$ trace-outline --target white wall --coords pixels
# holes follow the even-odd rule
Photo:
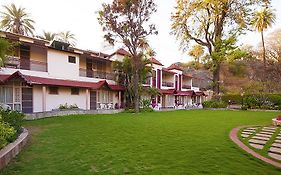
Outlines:
[[[58,92],[60,93],[57,95],[49,94],[49,89],[47,86],[46,95],[46,111],[51,111],[52,109],[56,109],[61,105],[59,104],[63,104],[67,103],[68,105],[72,105],[76,104],[80,109],[86,109],[86,89],[80,89],[79,95],[71,95],[71,88],[65,87],[59,87]],[[88,103],[89,101],[89,96],[88,98]]]
[[[79,59],[78,55],[73,54],[65,52],[55,50],[51,49],[48,49],[47,61],[48,63],[48,71],[51,76],[54,76],[62,78],[72,78],[79,77]],[[68,60],[68,56],[75,56],[76,58],[76,63],[69,63]]]
[[[42,112],[43,110],[42,106],[43,100],[42,102],[43,95],[42,90],[42,86],[33,86],[33,112]]]

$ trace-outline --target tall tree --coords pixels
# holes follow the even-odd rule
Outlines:
[[[75,46],[76,44],[76,39],[74,34],[69,31],[64,31],[66,32],[60,32],[58,35],[58,40],[69,44],[72,46]]]
[[[266,7],[261,10],[256,12],[253,19],[253,26],[255,29],[256,30],[261,33],[262,44],[263,50],[263,55],[264,69],[266,69],[266,51],[264,37],[264,31],[268,28],[272,26],[272,24],[274,24],[276,16],[275,15],[271,9],[267,7]]]
[[[220,69],[221,63],[228,57],[225,55],[233,54],[233,50],[236,50],[235,43],[237,37],[245,30],[249,29],[251,22],[250,18],[254,11],[254,7],[262,4],[264,0],[177,0],[177,4],[175,11],[172,15],[172,34],[174,34],[180,42],[181,48],[186,51],[190,42],[193,41],[200,45],[204,46],[207,50],[212,64],[213,80],[213,89],[216,95],[220,93]]]
[[[7,56],[10,52],[11,53],[13,46],[11,43],[6,40],[2,38],[0,38],[0,67],[3,67]]]
[[[106,32],[105,39],[111,44],[119,43],[123,43],[131,55],[133,72],[133,90],[135,95],[134,98],[134,107],[136,112],[139,112],[140,95],[139,91],[140,79],[139,77],[140,71],[139,65],[141,65],[141,59],[143,56],[143,51],[147,45],[147,37],[153,34],[157,34],[157,32],[154,24],[148,24],[152,14],[156,12],[156,5],[153,0],[113,0],[112,4],[103,4],[103,7],[101,11],[99,11],[99,22],[103,28],[103,31]]]
[[[33,37],[34,30],[35,30],[33,25],[34,25],[35,22],[31,19],[30,20],[30,15],[27,13],[25,8],[19,7],[12,3],[10,6],[3,6],[4,10],[5,11],[1,12],[2,16],[1,17],[1,28],[6,31],[8,31],[19,34],[26,35],[32,35]]]
[[[43,31],[43,35],[39,35],[38,38],[43,39],[48,41],[52,41],[56,38],[58,34],[56,33],[49,32]]]

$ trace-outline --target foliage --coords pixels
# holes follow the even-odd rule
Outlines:
[[[263,55],[264,69],[266,66],[266,52],[264,38],[264,31],[268,28],[272,26],[273,23],[274,25],[276,18],[276,16],[271,9],[268,6],[259,11],[256,11],[256,13],[254,15],[253,21],[252,21],[254,29],[261,33],[262,43],[263,51]]]
[[[12,142],[15,138],[14,139],[16,132],[16,130],[8,124],[1,121],[0,124],[0,149],[1,149],[7,145],[8,143]]]
[[[115,0],[110,4],[103,3],[102,8],[99,12],[98,20],[104,31],[106,33],[104,37],[110,44],[121,43],[126,47],[129,52],[132,62],[133,86],[132,90],[134,95],[132,99],[134,102],[134,107],[137,112],[139,111],[139,103],[140,101],[139,84],[143,82],[139,79],[140,70],[139,66],[141,63],[142,59],[145,55],[144,51],[148,49],[149,45],[147,39],[148,36],[159,33],[156,31],[155,24],[148,24],[150,20],[152,14],[156,12],[156,5],[153,0]]]
[[[57,34],[57,38],[58,40],[69,44],[74,47],[76,44],[76,38],[74,34],[69,31],[64,31],[66,32],[59,32],[61,33]]]
[[[25,35],[33,35],[34,30],[35,30],[33,25],[34,25],[35,22],[31,19],[30,20],[30,15],[27,13],[25,8],[19,7],[12,3],[10,6],[3,6],[5,11],[1,12],[2,16],[0,17],[2,18],[0,22],[1,24],[1,26],[0,27],[6,31],[10,31],[11,32],[20,34]]]
[[[227,107],[227,103],[223,102],[225,101],[215,100],[209,100],[211,101],[206,101],[202,103],[203,107],[206,108],[226,108]]]
[[[142,108],[150,108],[151,101],[148,99],[143,99],[142,98],[141,103]]]
[[[0,110],[1,120],[2,122],[7,123],[17,131],[18,134],[21,130],[22,125],[24,117],[24,114],[21,112],[9,110]]]
[[[117,82],[125,87],[125,89],[126,107],[132,108],[133,107],[135,102],[134,100],[136,96],[134,89],[134,77],[135,77],[133,73],[133,60],[130,58],[126,56],[122,61],[117,61],[113,62],[113,66],[115,73],[115,79]],[[145,92],[146,90],[143,88],[142,84],[148,77],[151,74],[152,68],[149,66],[150,62],[147,58],[143,57],[140,62],[138,66],[138,78],[140,82],[138,85],[138,90],[140,94]]]
[[[50,42],[54,40],[58,37],[58,34],[56,33],[49,32],[43,31],[43,35],[36,36],[38,37],[38,38],[49,41]]]
[[[59,108],[60,110],[73,109],[79,109],[79,106],[78,108],[77,104],[68,105],[67,103],[63,104],[60,104]]]
[[[220,64],[228,57],[235,58],[243,56],[240,51],[235,45],[237,37],[250,27],[251,21],[251,17],[254,13],[256,6],[261,4],[265,1],[261,0],[216,0],[208,1],[196,0],[192,1],[188,0],[177,0],[177,5],[172,16],[172,32],[180,42],[181,47],[184,51],[189,47],[189,43],[193,41],[207,49],[209,57],[210,68],[213,74],[214,91],[217,95],[220,91]]]
[[[12,52],[13,46],[13,44],[12,44],[8,41],[6,39],[0,38],[0,67],[3,67],[5,62],[6,58],[7,55]]]

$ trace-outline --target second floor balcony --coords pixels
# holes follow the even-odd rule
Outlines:
[[[191,89],[191,85],[182,85],[182,88],[185,89]]]
[[[20,69],[36,71],[47,72],[47,64],[48,63],[34,60],[25,59],[21,59],[18,57],[10,56],[6,58],[5,63],[5,67],[10,68]]]
[[[114,74],[114,73],[105,72],[97,70],[92,70],[80,69],[80,76],[84,77],[93,78],[103,79],[110,80],[114,80],[115,75]]]
[[[162,84],[162,86],[167,87],[174,87],[174,83],[170,82],[163,81]]]

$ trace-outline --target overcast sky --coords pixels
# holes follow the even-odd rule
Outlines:
[[[98,24],[96,11],[100,10],[102,2],[109,2],[112,0],[83,0],[79,1],[61,0],[50,0],[46,1],[36,0],[0,0],[0,5],[7,5],[11,3],[15,3],[18,6],[26,7],[26,11],[30,13],[32,18],[36,21],[35,25],[37,34],[41,34],[43,30],[53,32],[57,32],[69,30],[76,35],[77,41],[77,47],[83,49],[88,49],[96,51],[102,51],[103,33],[99,24]],[[149,38],[150,44],[157,53],[156,58],[167,66],[177,61],[186,62],[190,59],[185,52],[184,54],[179,50],[179,46],[175,39],[175,37],[170,35],[170,24],[171,26],[170,17],[172,12],[176,4],[176,0],[154,0],[158,7],[158,12],[152,17],[152,22],[156,24],[159,34]],[[256,45],[260,41],[260,37],[258,33],[254,32],[248,32],[247,35],[243,36],[239,39],[239,43]],[[281,27],[281,4],[280,0],[273,0],[273,6],[276,10],[277,21],[273,28],[268,31],[268,32]],[[3,9],[1,6],[1,12]]]

